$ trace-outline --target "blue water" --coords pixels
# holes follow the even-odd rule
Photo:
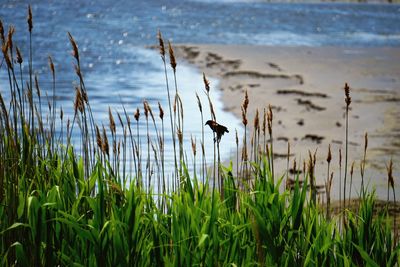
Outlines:
[[[347,46],[351,47],[384,46],[400,47],[400,5],[382,4],[341,4],[337,3],[321,4],[274,4],[258,1],[136,1],[124,0],[106,1],[56,0],[31,1],[33,13],[34,33],[34,68],[39,77],[42,90],[51,90],[50,75],[47,63],[48,54],[52,56],[56,65],[57,95],[59,106],[63,106],[65,115],[72,116],[74,89],[77,79],[74,75],[70,44],[66,32],[71,32],[79,46],[83,71],[95,116],[99,123],[108,124],[108,108],[122,112],[122,102],[131,115],[138,105],[142,109],[142,99],[147,99],[155,111],[159,100],[167,111],[167,100],[162,62],[157,52],[145,47],[157,44],[156,35],[159,28],[165,37],[175,43],[253,44],[259,45],[318,46]],[[199,93],[203,102],[203,107],[207,106],[204,94],[201,74],[197,70],[178,62],[178,88],[184,100],[185,121],[185,142],[189,143],[190,134],[198,140],[198,154],[201,154],[199,144],[201,127],[195,92]],[[16,27],[15,44],[21,48],[23,56],[27,57],[27,28],[26,19],[28,2],[22,1],[4,1],[0,2],[0,17],[6,27],[11,23]],[[228,123],[229,133],[223,140],[224,144],[222,154],[226,156],[235,151],[234,128],[240,128],[239,121],[230,114],[224,111],[217,91],[213,89],[212,93],[217,111],[217,118]],[[6,97],[8,90],[5,67],[0,69],[0,91]],[[167,155],[167,160],[171,158],[171,137],[167,135]],[[212,147],[212,140],[207,140],[206,147]],[[213,88],[218,87],[218,81],[212,81]],[[190,149],[187,149],[187,157],[191,162]],[[166,132],[169,133],[168,126],[166,122]],[[141,126],[144,131],[143,119]]]

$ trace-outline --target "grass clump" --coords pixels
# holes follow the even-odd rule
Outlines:
[[[142,146],[139,137],[140,109],[135,112],[136,129],[126,111],[115,120],[113,113],[109,108],[109,133],[104,125],[98,126],[93,118],[81,68],[78,46],[72,35],[68,34],[76,63],[75,70],[79,81],[74,102],[74,118],[65,122],[61,108],[57,119],[55,67],[50,57],[49,62],[53,80],[52,96],[48,103],[48,110],[42,112],[41,89],[32,69],[32,45],[29,52],[29,76],[26,85],[20,68],[19,76],[16,63],[20,65],[24,62],[20,51],[16,49],[17,61],[13,61],[14,49],[12,43],[13,27],[6,38],[1,29],[3,59],[7,63],[0,68],[7,73],[10,85],[9,104],[0,93],[0,261],[1,266],[194,266],[230,265],[235,266],[261,265],[272,266],[351,266],[395,266],[400,264],[400,247],[398,241],[396,220],[392,221],[387,207],[376,214],[374,192],[363,192],[357,211],[345,209],[333,214],[328,201],[325,212],[315,199],[317,192],[313,170],[315,166],[315,155],[310,154],[307,171],[300,177],[294,161],[294,176],[286,175],[286,190],[281,189],[285,175],[279,177],[274,167],[272,126],[273,116],[271,107],[265,112],[262,129],[263,139],[255,132],[249,154],[247,150],[247,108],[249,101],[247,93],[242,107],[245,132],[242,159],[239,163],[238,140],[237,136],[237,164],[235,172],[232,166],[222,166],[219,154],[219,140],[214,149],[213,176],[206,173],[204,134],[201,139],[202,155],[201,180],[196,173],[190,174],[183,150],[183,109],[178,93],[176,79],[176,64],[171,44],[169,50],[175,85],[175,98],[171,96],[167,79],[168,99],[175,172],[172,180],[167,181],[164,168],[164,110],[159,104],[161,130],[148,102],[144,102],[147,136],[146,145]],[[75,151],[71,139],[73,127],[78,129],[82,147]],[[160,52],[167,76],[164,42],[159,33]],[[388,166],[388,184],[394,191],[393,163]],[[29,7],[28,25],[30,43],[33,31],[32,13]],[[150,139],[149,114],[156,133],[157,143]],[[127,156],[133,159],[134,169],[125,166]],[[326,188],[330,189],[332,178],[328,167]],[[209,100],[209,83],[204,75],[206,94]],[[196,139],[192,140],[192,152],[196,157]],[[152,175],[151,162],[155,164],[156,175]],[[216,119],[210,100],[211,118]],[[198,97],[199,111],[203,114],[203,107]],[[122,137],[116,134],[118,126],[122,129]],[[55,125],[60,125],[60,135],[56,134]],[[327,155],[328,166],[331,162],[331,155]],[[179,143],[179,151],[175,148],[177,139]],[[271,143],[265,142],[267,133]],[[254,162],[250,162],[248,155],[254,158]],[[259,118],[255,122],[259,130]]]

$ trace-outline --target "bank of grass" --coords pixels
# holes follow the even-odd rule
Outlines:
[[[242,142],[252,144],[240,151],[237,144],[237,169],[221,165],[219,157],[219,141],[214,144],[212,171],[208,171],[205,161],[204,134],[197,150],[196,141],[192,140],[192,153],[195,158],[198,150],[203,159],[201,166],[193,166],[194,174],[189,174],[183,151],[183,112],[176,83],[170,86],[167,77],[167,56],[163,40],[159,33],[160,52],[165,71],[171,133],[164,133],[164,111],[160,104],[158,116],[154,115],[148,102],[144,102],[142,118],[138,108],[132,119],[128,113],[117,114],[117,123],[110,109],[108,127],[97,125],[93,118],[80,64],[79,50],[74,38],[69,34],[78,82],[74,105],[74,118],[66,120],[61,112],[56,115],[56,71],[50,57],[49,64],[53,80],[52,96],[44,98],[32,68],[32,48],[27,63],[12,42],[13,28],[5,35],[0,26],[3,57],[1,68],[9,77],[10,102],[6,103],[1,94],[0,101],[0,266],[197,266],[247,266],[251,265],[308,266],[395,266],[400,264],[400,247],[398,241],[396,220],[391,219],[388,204],[377,210],[375,195],[363,189],[359,202],[353,207],[342,199],[332,215],[330,203],[323,207],[315,200],[318,192],[314,176],[315,156],[311,153],[300,174],[293,165],[295,175],[278,176],[279,170],[273,169],[273,114],[270,108],[264,112],[263,121],[257,116],[254,120],[254,134],[249,136],[246,130]],[[175,174],[171,177],[166,176],[164,168],[165,134],[171,134],[174,151]],[[70,143],[73,127],[79,130],[82,146],[76,151]],[[143,145],[138,142],[140,120],[145,120],[147,140]],[[244,129],[248,129],[247,108],[249,100],[246,96],[242,108]],[[388,164],[388,189],[394,190],[393,166]],[[176,76],[176,64],[172,46],[169,46],[169,62]],[[28,27],[30,41],[33,33],[32,13],[28,11]],[[29,75],[25,82],[21,72],[22,63],[28,65]],[[329,194],[332,175],[328,168],[326,190]],[[205,92],[209,100],[210,90],[208,80],[204,75]],[[211,118],[216,119],[211,100],[209,103]],[[349,91],[346,91],[346,106],[351,104]],[[205,108],[198,99],[198,107],[202,115]],[[150,138],[150,131],[155,131],[157,141]],[[117,135],[117,127],[122,129],[122,135]],[[47,108],[42,111],[42,100]]]

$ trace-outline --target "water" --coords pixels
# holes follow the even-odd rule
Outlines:
[[[350,47],[383,46],[400,46],[400,6],[385,4],[274,4],[258,1],[129,1],[88,1],[68,0],[48,1],[30,1],[33,10],[34,36],[34,68],[39,77],[41,88],[46,91],[51,92],[51,78],[47,63],[48,54],[52,56],[56,65],[57,95],[58,103],[63,106],[66,116],[73,116],[72,110],[74,94],[74,85],[78,84],[73,69],[73,59],[70,54],[71,48],[66,32],[71,32],[79,46],[83,71],[91,103],[98,123],[108,125],[108,106],[114,111],[122,112],[122,102],[131,116],[137,106],[142,110],[142,99],[148,100],[156,114],[158,100],[168,114],[167,100],[162,62],[157,52],[145,47],[157,44],[156,33],[159,28],[165,37],[175,43],[196,43],[313,46],[346,46]],[[197,70],[178,62],[178,86],[183,99],[185,115],[185,143],[189,144],[191,135],[198,140],[198,155],[200,150],[199,144],[201,128],[195,93],[198,92],[202,99],[204,107],[207,107],[201,75]],[[26,16],[28,3],[21,1],[4,1],[0,2],[0,17],[5,25],[13,24],[16,28],[15,43],[21,48],[23,56],[28,57]],[[222,155],[226,158],[235,151],[234,129],[239,127],[239,121],[230,114],[224,111],[217,91],[212,89],[218,120],[228,122],[230,133],[223,138]],[[168,127],[170,118],[166,117],[167,159],[167,167],[172,168],[171,154],[172,150]],[[5,69],[0,70],[0,89],[2,94],[7,95],[8,89]],[[186,149],[188,160],[192,161],[190,145]],[[208,138],[206,147],[212,147],[212,138]],[[212,81],[213,88],[218,87],[218,81]],[[144,120],[142,119],[141,132],[144,133]],[[142,143],[146,139],[142,136]]]

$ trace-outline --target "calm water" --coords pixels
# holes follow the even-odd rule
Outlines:
[[[67,115],[72,116],[72,105],[74,94],[74,86],[77,82],[73,69],[67,32],[71,32],[78,43],[81,55],[82,67],[88,89],[90,99],[98,122],[108,125],[107,112],[109,105],[115,111],[122,111],[121,102],[131,115],[138,105],[142,109],[142,100],[147,98],[156,113],[158,100],[167,111],[167,100],[162,62],[157,52],[144,48],[156,44],[156,33],[159,28],[163,33],[164,37],[176,43],[197,43],[314,46],[400,46],[400,6],[384,4],[274,4],[254,1],[138,1],[122,0],[112,1],[44,0],[42,1],[31,1],[34,19],[34,65],[43,90],[51,90],[50,77],[47,62],[47,55],[53,56],[56,65],[57,99]],[[181,65],[178,61],[178,85],[184,102],[186,139],[193,135],[199,141],[201,128],[195,93],[198,92],[206,107],[201,74],[191,67]],[[26,10],[28,3],[24,1],[8,1],[2,0],[0,4],[0,17],[5,25],[13,24],[16,28],[15,43],[22,48],[23,55],[28,55],[26,44],[27,39]],[[228,123],[231,132],[223,138],[224,143],[222,154],[226,156],[235,151],[234,129],[239,127],[239,121],[230,114],[223,111],[217,91],[213,91],[218,119]],[[2,94],[7,95],[8,89],[5,69],[0,70],[0,89]],[[169,117],[166,122],[166,138],[170,137],[168,133]],[[212,141],[210,137],[205,146],[212,147]],[[218,85],[218,81],[211,81],[214,88]],[[187,148],[188,160],[193,160]],[[167,144],[167,149],[171,150],[172,146]],[[172,157],[170,152],[166,158]],[[168,165],[173,166],[168,159]]]

